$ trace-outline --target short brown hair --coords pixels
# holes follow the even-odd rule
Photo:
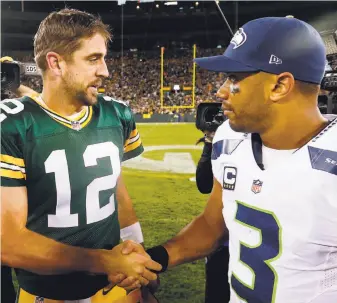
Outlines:
[[[89,13],[73,9],[66,8],[50,14],[42,21],[34,38],[34,54],[36,63],[43,72],[47,69],[46,54],[51,51],[56,52],[67,59],[71,59],[73,52],[80,48],[83,38],[89,38],[98,33],[102,34],[107,44],[111,39],[111,34],[108,25],[105,25],[100,18]]]

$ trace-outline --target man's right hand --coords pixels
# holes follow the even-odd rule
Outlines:
[[[112,257],[114,258],[114,262],[109,262],[110,258],[105,260],[106,272],[110,281],[128,290],[138,287],[142,285],[147,285],[149,281],[156,280],[157,276],[153,271],[161,271],[161,265],[151,259],[142,246],[132,241],[125,241],[125,242],[115,247],[111,251]],[[126,248],[129,252],[131,249],[131,253],[123,255],[122,250]],[[119,282],[121,277],[126,277],[123,281]]]

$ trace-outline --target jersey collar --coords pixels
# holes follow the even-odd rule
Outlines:
[[[263,163],[262,145],[262,141],[260,135],[256,133],[252,133],[251,138],[252,149],[254,158],[256,163],[259,167],[261,170],[265,170]],[[292,152],[295,153],[310,142],[312,141],[314,142],[327,131],[327,129],[331,127],[332,124],[336,124],[337,122],[337,118],[336,118],[332,120],[329,120],[328,124],[316,135],[311,138],[301,147],[300,147]]]
[[[31,95],[30,98],[36,102],[45,113],[49,115],[52,119],[61,124],[67,127],[78,131],[82,129],[88,125],[92,118],[93,111],[92,106],[88,106],[80,112],[80,113],[76,118],[72,119],[68,117],[63,116],[50,109],[44,104],[40,95]]]

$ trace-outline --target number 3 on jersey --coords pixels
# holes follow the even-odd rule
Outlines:
[[[109,156],[113,174],[95,179],[86,187],[86,210],[87,224],[97,222],[106,218],[115,212],[114,194],[109,198],[109,203],[101,208],[99,201],[99,192],[103,190],[112,189],[116,186],[118,177],[120,173],[120,162],[119,151],[116,145],[111,141],[87,146],[83,156],[84,163],[85,167],[97,165],[97,159]],[[46,173],[55,173],[56,192],[57,194],[56,203],[56,211],[55,215],[48,215],[48,227],[56,227],[61,228],[78,226],[78,214],[71,214],[71,189],[68,166],[65,150],[56,150],[51,153],[45,162],[45,167]]]
[[[239,262],[251,271],[252,275],[251,286],[243,281],[238,274],[233,271],[231,278],[231,286],[238,296],[243,300],[249,303],[270,303],[274,302],[277,283],[277,274],[275,269],[269,264],[280,256],[281,250],[281,234],[282,230],[274,214],[263,210],[254,208],[241,202],[237,201],[238,206],[235,220],[240,224],[256,231],[260,233],[260,243],[255,246],[248,245],[240,241]]]

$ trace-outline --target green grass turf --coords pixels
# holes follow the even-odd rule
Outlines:
[[[141,171],[130,169],[124,169],[124,179],[135,206],[137,214],[141,221],[146,247],[148,247],[162,243],[176,234],[196,216],[201,212],[208,197],[199,193],[194,182],[190,182],[189,178],[195,176],[191,174],[177,174]],[[157,294],[158,299],[163,303],[175,303],[188,302],[195,303],[204,301],[204,285],[205,281],[204,270],[204,259],[193,263],[179,266],[161,275],[161,286]],[[161,145],[194,145],[198,138],[202,136],[201,132],[197,131],[193,124],[169,124],[161,125],[145,124],[138,127],[144,146]],[[168,152],[189,152],[196,165],[201,155],[201,150],[169,149]],[[162,160],[166,151],[150,151],[144,153],[144,157],[156,160]]]

